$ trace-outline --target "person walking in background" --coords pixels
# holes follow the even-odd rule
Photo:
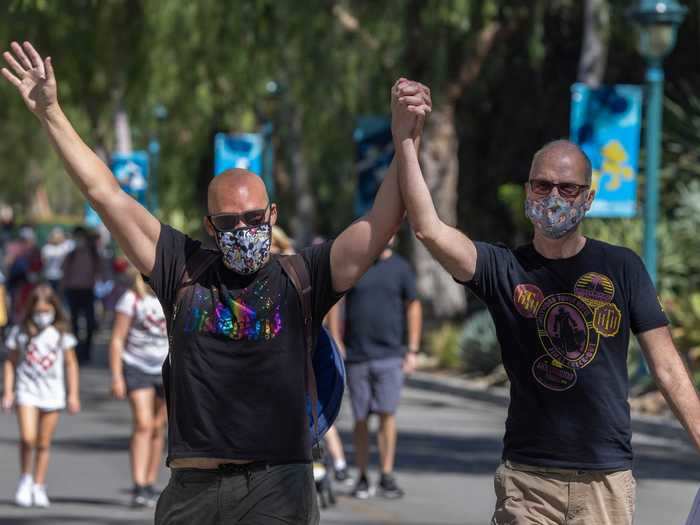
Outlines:
[[[11,322],[17,323],[24,310],[24,305],[29,293],[40,277],[41,267],[41,255],[36,243],[36,236],[33,228],[29,226],[22,226],[19,230],[17,239],[10,241],[6,246],[4,263],[7,270],[7,289],[11,304]]]
[[[378,444],[380,459],[379,495],[389,498],[403,497],[403,490],[399,487],[393,474],[397,435],[395,415],[398,408],[405,373],[413,373],[421,339],[422,317],[421,302],[417,299],[415,276],[407,261],[393,251],[395,240],[394,236],[378,259],[345,298],[345,330],[342,338],[335,328],[334,339],[344,341],[348,384],[355,423],[354,430],[355,462],[358,469],[358,478],[352,495],[364,500],[372,494],[367,472],[369,460],[369,433],[368,420],[371,413],[379,416]],[[409,348],[403,343],[407,339]]]
[[[348,471],[347,462],[341,437],[336,425],[332,425],[324,437],[324,442],[329,455],[333,464],[334,480],[340,483],[353,483]],[[340,328],[341,318],[341,306],[339,302],[329,311],[324,321],[325,326],[327,327],[329,332],[336,342],[343,358],[345,358],[345,350],[342,344],[342,336],[337,335],[343,330]]]
[[[9,411],[15,404],[20,432],[20,457],[21,475],[15,496],[16,504],[23,507],[35,506],[48,507],[50,503],[46,491],[45,480],[48,467],[51,441],[58,421],[60,412],[67,404],[69,413],[74,414],[80,411],[78,365],[74,350],[76,338],[67,331],[68,324],[58,296],[48,284],[40,284],[34,288],[28,298],[24,314],[17,325],[11,329],[6,342],[9,353],[4,365],[4,390],[2,400],[3,411]],[[64,381],[64,367],[67,384],[67,396]]]
[[[274,225],[272,229],[271,238],[271,247],[270,252],[274,255],[291,255],[295,253],[292,240],[281,227]]]
[[[63,264],[65,259],[68,254],[74,247],[73,241],[66,239],[63,229],[59,227],[54,227],[50,233],[47,242],[41,249],[41,257],[43,265],[43,274],[45,278],[55,291],[59,292],[63,275]]]
[[[155,487],[161,463],[166,421],[166,408],[161,371],[162,365],[168,354],[168,340],[166,330],[166,321],[160,302],[138,272],[132,269],[132,287],[122,295],[115,308],[115,319],[110,344],[109,358],[112,377],[112,395],[118,399],[128,397],[133,417],[133,430],[130,443],[131,465],[133,484],[132,506],[154,506],[158,494]]]
[[[74,229],[73,235],[74,247],[66,256],[63,265],[63,275],[62,286],[70,312],[73,331],[78,337],[77,353],[80,364],[90,362],[93,335],[96,328],[95,303],[95,295],[94,290],[101,268],[101,262],[94,239],[85,228],[79,226]],[[81,318],[85,326],[84,331],[80,331]]]

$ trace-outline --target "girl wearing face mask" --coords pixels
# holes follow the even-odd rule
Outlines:
[[[74,414],[80,411],[78,367],[75,351],[76,338],[67,331],[67,321],[58,297],[48,284],[40,284],[30,293],[20,322],[10,332],[6,341],[9,354],[4,366],[4,392],[2,398],[2,409],[7,412],[15,405],[20,433],[20,459],[21,475],[15,495],[15,504],[24,507],[49,507],[45,482],[51,442],[59,417],[60,410],[67,406],[69,413]]]

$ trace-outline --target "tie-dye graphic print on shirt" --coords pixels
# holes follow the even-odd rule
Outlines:
[[[236,299],[229,294],[223,294],[215,290],[212,298],[212,291],[198,286],[193,296],[192,306],[186,316],[184,328],[186,333],[203,333],[222,336],[238,341],[262,341],[274,339],[281,332],[283,324],[281,312],[281,297],[278,293],[274,298],[270,291],[269,281],[265,279],[255,283],[249,288],[243,289]]]

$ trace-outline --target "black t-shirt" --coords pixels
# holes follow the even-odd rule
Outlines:
[[[311,461],[311,446],[305,400],[306,349],[303,332],[303,316],[297,292],[275,258],[254,275],[242,276],[227,269],[219,258],[182,297],[171,333],[170,367],[168,463],[176,458],[208,457],[286,462]],[[158,242],[155,266],[149,280],[167,315],[172,315],[177,290],[185,268],[185,261],[201,248],[202,244],[163,224]],[[314,333],[318,332],[322,318],[341,296],[333,291],[330,264],[331,241],[302,251],[311,275]]]
[[[486,303],[494,320],[505,366],[511,382],[511,397],[504,441],[504,458],[525,464],[578,469],[612,470],[629,468],[632,460],[630,417],[628,398],[627,356],[630,332],[638,333],[667,325],[668,321],[660,305],[653,285],[639,257],[630,250],[587,238],[584,248],[572,258],[555,260],[543,258],[530,244],[514,250],[485,243],[476,243],[477,260],[475,277],[467,285]]]
[[[359,362],[375,359],[404,356],[406,349],[404,343],[406,328],[406,303],[416,299],[416,287],[415,276],[409,264],[399,255],[394,254],[388,258],[377,261],[346,295],[346,318],[344,338],[348,362]]]

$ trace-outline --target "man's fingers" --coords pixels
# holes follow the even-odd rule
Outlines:
[[[44,62],[46,72],[46,76],[47,80],[51,81],[55,80],[55,76],[51,57],[47,57]]]
[[[11,42],[11,48],[19,60],[19,61],[23,66],[26,70],[31,70],[33,67],[30,60],[25,53],[22,47],[16,42]]]
[[[23,78],[26,74],[25,70],[17,61],[12,54],[8,52],[4,52],[3,57],[8,65],[9,65],[20,78]]]
[[[401,95],[414,95],[420,93],[423,89],[417,84],[412,82],[410,83],[401,85],[399,88]]]
[[[6,68],[1,68],[0,72],[10,83],[19,88],[21,85],[21,81],[15,76]]]
[[[23,45],[28,54],[31,59],[33,65],[38,71],[41,77],[41,78],[45,78],[45,74],[46,74],[43,61],[38,53],[31,44],[30,42],[25,41]]]
[[[418,95],[412,96],[402,96],[398,99],[400,103],[411,106],[422,105],[426,102],[425,101],[422,96]]]
[[[408,112],[418,115],[422,116],[426,116],[431,112],[431,108],[429,106],[425,105],[415,105],[413,106],[409,106],[406,108]]]

